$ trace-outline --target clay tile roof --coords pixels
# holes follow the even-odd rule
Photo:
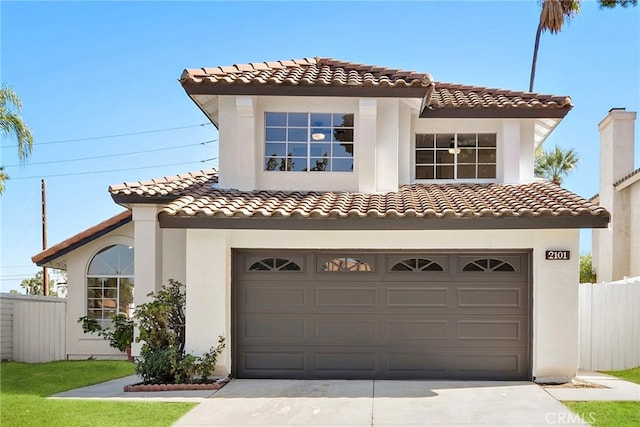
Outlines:
[[[368,79],[375,85],[385,84],[391,86],[415,86],[426,87],[432,82],[431,78],[428,74],[400,70],[336,60],[331,58],[306,58],[290,60],[244,64],[211,68],[185,69],[179,79],[183,84],[192,83],[212,85],[241,84],[299,85],[306,76],[308,84],[314,84],[342,86],[347,85],[362,85]],[[315,79],[308,80],[309,76],[315,76]]]
[[[540,94],[441,82],[435,82],[429,74],[337,60],[332,58],[304,58],[292,60],[244,64],[211,68],[185,69],[179,80],[189,94],[239,94],[268,95],[291,94],[294,89],[296,95],[354,96],[356,89],[359,96],[391,96],[415,98],[427,97],[426,110],[432,116],[447,114],[453,110],[474,110],[479,117],[479,110],[504,110],[527,111],[529,116],[536,111],[543,111],[550,117],[563,117],[572,107],[571,97]]]
[[[342,192],[258,191],[246,192],[202,187],[167,204],[161,211],[160,216],[169,217],[252,218],[391,218],[452,219],[520,217],[525,218],[581,217],[602,219],[603,224],[608,222],[609,214],[604,208],[597,206],[559,186],[548,182],[536,182],[528,184],[507,185],[503,184],[417,184],[401,186],[398,191],[384,194],[373,194]]]
[[[204,170],[150,180],[133,182],[110,186],[109,191],[116,202],[121,203],[153,203],[169,201],[201,188],[210,188],[218,183],[218,174],[216,169]]]
[[[614,183],[614,187],[616,187],[621,184],[625,182],[630,179],[636,175],[640,174],[640,168],[638,168],[619,180]]]
[[[102,222],[79,233],[33,256],[32,261],[40,267],[50,261],[63,255],[78,247],[83,245],[131,221],[132,218],[131,211],[126,210]]]

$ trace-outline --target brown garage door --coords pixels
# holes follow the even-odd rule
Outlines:
[[[235,255],[234,302],[235,307],[234,374],[240,378],[280,378],[393,379],[416,378],[527,379],[530,375],[529,255],[525,253],[434,253],[302,252],[237,251]]]

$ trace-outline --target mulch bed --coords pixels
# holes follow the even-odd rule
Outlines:
[[[150,384],[138,383],[124,386],[124,392],[148,392],[171,391],[182,391],[205,390],[217,390],[221,388],[230,381],[226,378],[220,379],[214,382],[206,383],[194,383],[172,384]]]

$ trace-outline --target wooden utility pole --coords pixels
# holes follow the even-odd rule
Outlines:
[[[41,188],[42,210],[42,247],[43,251],[47,249],[46,218],[46,192],[45,181],[43,178],[41,181]],[[49,296],[49,280],[48,276],[47,267],[43,267],[43,291],[45,296]]]

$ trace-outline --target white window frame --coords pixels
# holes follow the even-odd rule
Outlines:
[[[327,112],[309,111],[305,112],[293,111],[264,111],[264,125],[263,127],[264,135],[262,143],[262,171],[269,173],[276,172],[319,173],[354,173],[356,164],[355,153],[356,138],[355,113],[351,112]],[[286,159],[290,158],[299,160],[306,159],[306,170],[288,170],[282,171],[278,169],[271,170],[267,169],[266,164],[269,158],[275,157],[267,153],[267,144],[277,144],[282,143],[279,141],[267,141],[267,128],[283,128],[287,134],[290,128],[304,129],[300,127],[289,126],[288,123],[283,126],[267,126],[267,115],[272,113],[277,114],[307,114],[307,123],[306,127],[307,133],[306,141],[288,141],[288,138],[283,142],[287,148],[290,143],[306,144],[307,151],[305,157],[299,156],[289,156],[288,153],[283,156],[277,156],[274,158],[282,158]],[[330,140],[323,142],[319,142],[313,138],[312,129],[319,128],[328,129],[330,135],[334,130],[339,129],[351,130],[353,134],[352,141],[343,141],[347,144],[351,144],[353,148],[353,154],[350,156],[336,156],[333,152],[333,144],[340,144],[340,142]],[[311,170],[313,166],[312,163],[313,159],[324,157],[325,156],[312,155],[311,150],[313,143],[320,143],[331,144],[332,148],[331,154],[327,158],[331,161],[331,166],[330,170]],[[314,114],[324,114],[331,115],[332,119],[330,126],[314,126],[311,122],[311,116]],[[335,126],[333,119],[334,115],[352,115],[354,122],[352,126]],[[333,170],[333,160],[350,160],[352,164],[351,170]]]
[[[478,130],[452,131],[442,130],[436,131],[427,130],[414,132],[411,143],[411,175],[413,182],[424,183],[436,183],[440,184],[466,182],[481,183],[493,183],[498,182],[498,177],[500,172],[499,155],[499,133],[495,131],[485,130]],[[434,178],[430,179],[422,178],[417,178],[417,167],[420,165],[417,160],[417,151],[420,149],[417,147],[416,140],[418,135],[441,135],[444,134],[450,134],[454,135],[454,150],[458,149],[458,134],[475,134],[476,136],[480,134],[490,134],[495,135],[495,151],[496,155],[495,168],[495,177],[491,178],[458,178],[458,153],[454,153],[454,161],[453,165],[454,171],[454,178]],[[475,163],[476,167],[480,164],[476,159]],[[438,164],[434,162],[434,168]],[[476,146],[476,151],[480,148]]]
[[[98,274],[89,274],[89,270],[96,257],[100,255],[105,249],[107,250],[115,246],[130,246],[125,243],[113,243],[105,246],[91,256],[86,268],[84,285],[85,291],[85,312],[88,317],[90,313],[90,307],[89,300],[95,300],[104,299],[104,297],[98,298],[90,298],[89,293],[89,289],[100,289],[102,295],[104,295],[105,281],[101,280],[100,287],[94,286],[89,286],[89,279],[111,279],[116,278],[116,284],[115,288],[107,287],[107,289],[116,289],[116,296],[115,300],[116,304],[115,309],[115,314],[122,313],[127,313],[129,316],[128,307],[120,307],[120,284],[122,279],[128,279],[130,282],[135,293],[135,276],[127,274],[104,275]],[[100,311],[101,313],[101,317],[96,319],[104,327],[108,327],[111,323],[111,319],[104,316],[105,310],[103,306]],[[132,251],[134,249],[130,247]]]

